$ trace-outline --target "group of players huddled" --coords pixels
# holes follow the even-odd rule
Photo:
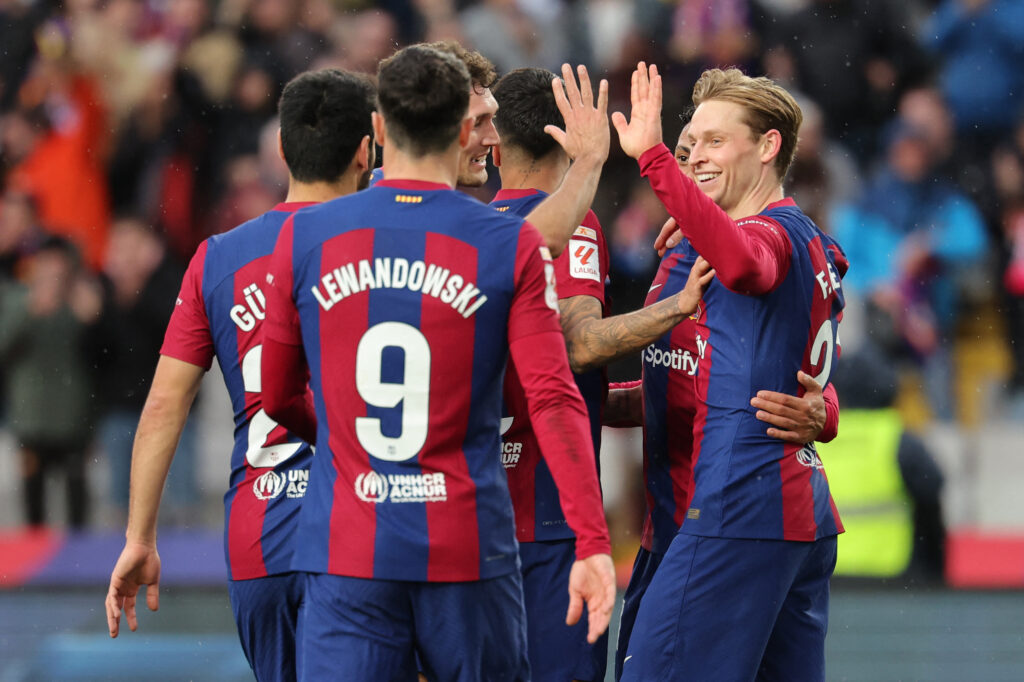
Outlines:
[[[671,216],[655,245],[664,255],[643,309],[611,317],[605,291],[610,254],[600,224],[590,208],[610,146],[607,82],[594,89],[586,69],[518,69],[499,78],[487,58],[449,42],[407,46],[380,64],[376,81],[334,69],[302,73],[286,86],[280,100],[280,151],[291,173],[287,199],[271,211],[201,244],[184,278],[134,445],[127,541],[113,571],[105,605],[111,635],[117,637],[122,610],[134,631],[140,586],[150,610],[158,607],[157,511],[168,468],[200,381],[216,356],[233,403],[236,426],[224,533],[230,597],[244,652],[258,680],[604,681],[615,584],[597,467],[602,424],[643,426],[647,519],[623,607],[615,658],[616,680],[823,680],[829,588],[840,524],[813,441],[835,437],[839,410],[828,379],[837,355],[846,261],[840,248],[783,195],[783,182],[795,151],[802,112],[784,88],[734,69],[705,71],[693,89],[693,112],[672,153],[662,141],[660,75],[642,62],[632,75],[630,115],[611,115],[622,149],[634,159]],[[643,359],[642,380],[609,388],[603,366],[635,353]],[[503,187],[489,206],[454,189],[485,184],[490,153]]]

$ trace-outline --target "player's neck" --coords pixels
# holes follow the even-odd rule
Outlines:
[[[353,193],[358,189],[359,178],[357,174],[347,173],[336,182],[314,182],[310,183],[300,182],[292,178],[289,183],[289,187],[285,202],[289,203],[312,202],[323,202]]]
[[[776,179],[766,184],[760,184],[742,200],[726,212],[729,217],[736,220],[761,213],[769,205],[781,200],[785,197],[782,185]]]
[[[534,189],[550,194],[557,190],[560,185],[565,174],[565,169],[548,166],[543,164],[531,164],[526,166],[516,165],[502,165],[499,169],[502,189],[510,190],[523,189]]]
[[[443,152],[421,156],[414,156],[390,147],[385,147],[384,165],[387,180],[412,180],[445,184],[455,188],[458,175],[459,147],[455,146]]]
[[[498,168],[501,180],[502,188],[507,190],[528,189],[540,190],[548,194],[555,192],[561,184],[570,165],[568,157],[563,153],[558,154],[550,153],[539,159],[532,158],[517,148],[506,147],[499,151],[501,161]]]

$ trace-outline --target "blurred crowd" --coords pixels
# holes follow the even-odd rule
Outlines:
[[[1024,4],[1018,0],[210,0],[0,0],[0,379],[0,420],[19,446],[29,523],[44,521],[43,477],[50,467],[66,469],[68,523],[80,527],[88,517],[88,492],[83,471],[86,453],[98,449],[109,464],[113,502],[124,509],[131,444],[184,267],[200,241],[270,209],[286,194],[287,171],[277,154],[275,107],[283,83],[302,70],[333,66],[374,74],[378,61],[410,42],[454,38],[490,57],[501,72],[527,65],[557,70],[562,62],[583,63],[611,83],[611,110],[628,110],[628,75],[640,58],[658,64],[665,77],[665,142],[673,147],[695,78],[707,67],[735,65],[752,74],[767,74],[798,94],[806,120],[786,191],[845,247],[852,266],[844,283],[851,309],[843,326],[844,353],[868,347],[919,381],[931,419],[956,420],[958,413],[953,361],[965,321],[980,318],[1011,359],[998,387],[998,404],[1024,415],[1024,26]],[[667,216],[630,161],[613,145],[595,206],[612,246],[612,292],[619,310],[639,306],[658,261],[650,245]],[[636,378],[636,362],[614,368],[613,378]],[[189,453],[179,453],[184,479],[192,478]],[[477,194],[486,201],[497,187],[492,185]]]

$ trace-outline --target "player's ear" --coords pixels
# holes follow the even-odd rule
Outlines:
[[[370,135],[365,135],[361,141],[354,159],[360,172],[363,172],[373,167],[374,160],[372,157],[373,143]]]
[[[495,167],[501,167],[501,145],[499,144],[492,147],[492,160]]]
[[[372,126],[375,140],[382,148],[386,146],[386,126],[383,118],[377,111],[371,112]]]
[[[760,154],[761,163],[772,163],[781,149],[781,135],[777,129],[770,129],[762,136]]]
[[[471,133],[475,122],[472,117],[465,117],[460,128],[458,141],[461,148],[466,148],[469,142]]]
[[[277,133],[277,140],[278,154],[282,161],[286,161],[284,154],[283,147],[282,134],[279,126]]]

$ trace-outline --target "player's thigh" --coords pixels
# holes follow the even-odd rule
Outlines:
[[[528,656],[533,680],[577,680],[587,682],[603,680],[607,666],[607,632],[593,646],[587,642],[587,610],[575,626],[566,626],[565,619],[569,601],[567,586],[571,569],[575,559],[575,541],[570,539],[565,541],[520,543],[520,554],[527,627]]]
[[[631,576],[623,597],[623,602],[621,610],[615,656],[615,680],[620,680],[622,673],[623,660],[626,656],[629,642],[641,601],[664,555],[660,553],[655,554],[641,547],[635,559]]]
[[[404,681],[416,679],[416,666],[414,658],[413,625],[410,597],[413,583],[355,578],[322,574],[307,574],[305,600],[299,656],[302,662],[301,679],[310,681],[329,680],[347,680]]]
[[[414,588],[412,606],[415,622],[416,649],[421,670],[431,682],[471,682],[477,680],[500,682],[516,682],[530,679],[526,650],[526,630],[521,577],[519,571],[504,576],[485,580],[454,583],[420,583]]]
[[[679,534],[673,541],[642,600],[623,668],[622,680],[674,680],[681,679],[735,681],[754,679],[777,614],[799,565],[799,558],[786,551],[794,543],[702,537]]]
[[[825,662],[824,653],[829,611],[829,582],[836,563],[836,536],[809,543],[809,549],[778,615],[762,660],[757,679],[765,682],[795,680],[825,680]]]
[[[229,581],[229,595],[243,651],[259,682],[275,680],[287,681],[297,679],[296,648],[299,614],[303,599],[305,576],[298,572],[253,579]]]

